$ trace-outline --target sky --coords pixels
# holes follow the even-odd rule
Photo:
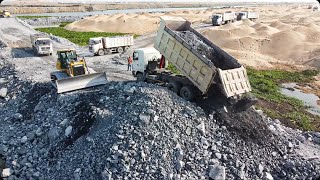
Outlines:
[[[318,2],[315,0],[29,0],[32,2],[40,1],[43,2],[51,2],[70,3],[80,3],[78,2],[85,3],[95,3],[114,2]],[[19,1],[19,0],[4,0],[4,3],[2,4],[11,3],[9,4]],[[22,1],[29,1],[27,0],[21,0]]]

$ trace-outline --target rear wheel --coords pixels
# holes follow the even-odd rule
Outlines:
[[[100,56],[104,55],[104,50],[102,49],[101,48],[98,52],[99,57]]]
[[[194,100],[195,96],[195,91],[193,87],[191,86],[185,86],[181,88],[180,92],[180,96],[184,99],[190,101]]]
[[[118,47],[117,51],[118,53],[122,53],[123,52],[123,48],[122,47]]]
[[[127,45],[124,49],[125,53],[126,52],[128,51],[130,47],[128,46]]]
[[[137,81],[140,82],[144,82],[146,78],[145,77],[143,73],[139,73],[135,76],[137,77]]]
[[[174,93],[179,94],[181,87],[181,83],[180,83],[176,81],[171,81],[173,82],[169,82],[167,85],[167,88],[171,91],[176,92]]]

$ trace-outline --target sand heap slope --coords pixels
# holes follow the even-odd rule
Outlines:
[[[213,27],[202,28],[201,32],[213,42],[232,55],[242,63],[259,68],[268,68],[274,67],[274,64],[309,65],[316,67],[320,67],[320,63],[317,58],[320,46],[320,12],[315,12],[311,11],[305,7],[293,7],[274,6],[270,7],[260,7],[249,10],[260,12],[260,20],[253,22],[248,20],[240,21],[218,27]],[[73,23],[65,27],[69,30],[80,31],[117,32],[139,34],[141,35],[154,32],[158,29],[160,18],[162,15],[183,17],[192,22],[194,27],[201,23],[210,23],[209,15],[229,10],[236,11],[241,11],[247,9],[234,9],[212,10],[197,10],[199,11],[184,10],[162,13],[119,14],[111,15],[100,15],[87,18]]]

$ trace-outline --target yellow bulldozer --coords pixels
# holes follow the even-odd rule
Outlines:
[[[50,73],[52,85],[56,88],[58,93],[61,93],[90,87],[100,85],[106,84],[108,81],[105,72],[100,73],[96,73],[93,69],[89,70],[86,63],[85,59],[78,56],[75,49],[68,49],[62,50],[57,51],[57,56],[56,67],[57,71]]]
[[[6,18],[11,17],[11,15],[9,11],[7,10],[3,10],[1,14],[0,13],[0,18]]]

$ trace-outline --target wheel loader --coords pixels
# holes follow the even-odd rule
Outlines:
[[[11,17],[11,15],[9,11],[7,10],[3,10],[1,14],[0,13],[0,18],[6,18]]]
[[[62,93],[90,87],[106,84],[108,81],[105,72],[99,73],[94,72],[94,70],[88,68],[85,59],[78,56],[75,49],[68,49],[62,50],[57,51],[57,56],[56,67],[57,71],[50,73],[52,85],[56,88],[58,93]]]

